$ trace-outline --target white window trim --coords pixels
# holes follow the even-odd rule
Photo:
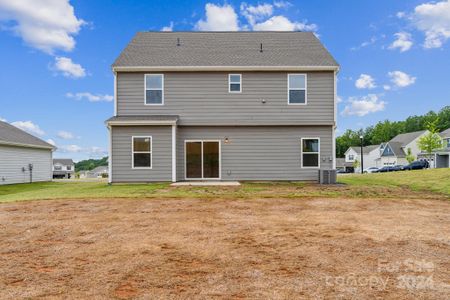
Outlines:
[[[320,168],[321,160],[320,151],[321,147],[320,138],[318,137],[302,137],[301,140],[301,149],[300,153],[301,157],[301,168],[310,169],[318,169]],[[304,152],[303,151],[303,140],[308,140],[310,139],[317,139],[318,141],[318,152],[305,152],[305,154],[318,154],[318,166],[305,166],[303,165],[304,161],[303,156]]]
[[[307,92],[308,88],[307,87],[307,81],[308,83],[307,74],[305,73],[289,73],[287,76],[287,101],[288,105],[307,105],[307,99],[308,101]],[[304,75],[305,77],[305,88],[303,89],[294,88],[291,90],[305,90],[305,103],[290,103],[289,93],[290,89],[289,79],[291,75]]]
[[[132,169],[152,169],[153,165],[153,141],[152,136],[132,136],[131,143],[131,157],[132,163],[131,165]],[[134,154],[137,153],[149,153],[150,155],[150,167],[135,167],[134,164]],[[134,151],[134,139],[137,138],[149,138],[150,140],[150,152],[146,151]]]
[[[222,170],[221,155],[221,140],[185,140],[184,143],[184,176],[185,180],[221,180]],[[219,148],[219,177],[215,178],[204,178],[203,169],[203,143],[205,142],[218,142]],[[186,146],[188,142],[200,142],[201,144],[201,165],[202,165],[201,169],[202,177],[200,178],[188,178],[187,175],[187,155]]]
[[[242,93],[242,74],[228,74],[228,92],[231,93]],[[238,91],[231,91],[231,83],[235,84],[238,82],[231,82],[231,76],[239,76],[239,82],[240,90]]]
[[[157,74],[153,73],[151,74],[145,74],[144,77],[144,105],[155,106],[160,106],[164,105],[164,74]],[[151,90],[161,90],[162,92],[162,102],[160,103],[147,103],[146,98],[147,92],[146,94],[147,89],[146,82],[147,84],[147,79],[146,81],[147,76],[151,76],[153,75],[158,75],[162,76],[162,85],[161,89],[148,89]]]

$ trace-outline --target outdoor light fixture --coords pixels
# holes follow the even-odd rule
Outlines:
[[[224,142],[226,144],[230,143],[229,142],[229,138],[227,137],[225,137]]]

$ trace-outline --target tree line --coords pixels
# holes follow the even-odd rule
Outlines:
[[[336,138],[336,153],[337,157],[343,157],[346,150],[351,146],[358,146],[361,144],[360,140],[360,136],[363,135],[363,145],[377,145],[390,140],[398,134],[407,133],[427,129],[428,124],[435,122],[437,131],[442,131],[450,127],[450,106],[446,106],[437,112],[431,111],[423,115],[417,116],[411,116],[403,121],[391,121],[387,120],[378,122],[376,125],[355,131],[349,129],[342,135]]]
[[[108,158],[107,156],[100,159],[91,159],[79,161],[78,163],[75,163],[75,169],[77,172],[80,171],[89,171],[99,166],[108,166]]]

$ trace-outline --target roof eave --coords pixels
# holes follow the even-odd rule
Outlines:
[[[116,121],[112,120],[114,121],[107,121],[105,122],[107,126],[125,126],[154,125],[175,125],[177,124],[177,120],[138,120],[132,121],[134,120],[122,121]]]
[[[56,147],[52,146],[37,145],[22,143],[16,143],[12,142],[0,141],[0,145],[13,146],[17,146],[30,148],[45,149],[52,150],[56,150]]]
[[[172,71],[184,72],[195,71],[334,71],[339,72],[339,66],[112,66],[113,72],[144,72],[149,71],[149,72]]]

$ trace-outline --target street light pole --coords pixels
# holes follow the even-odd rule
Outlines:
[[[363,135],[360,135],[360,146],[361,162],[361,173],[362,175],[364,170],[363,157]]]

